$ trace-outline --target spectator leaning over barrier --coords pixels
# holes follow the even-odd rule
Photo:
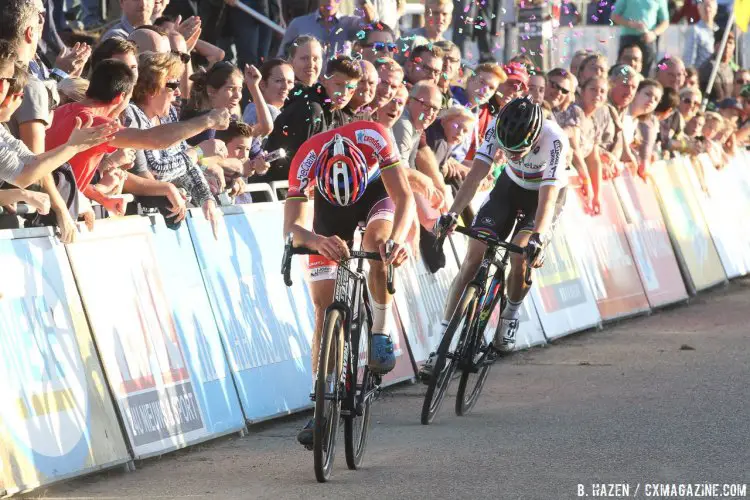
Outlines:
[[[700,16],[700,20],[694,24],[686,31],[684,41],[684,52],[683,56],[685,65],[698,67],[713,56],[713,50],[714,34],[716,29],[714,21],[717,11],[716,0],[704,0],[698,4],[698,9]]]
[[[511,62],[501,67],[506,76],[505,80],[499,84],[496,93],[490,101],[490,104],[495,107],[493,114],[495,114],[514,98],[519,97],[528,93],[529,77],[526,67],[522,64],[515,62]]]
[[[136,45],[138,54],[148,52],[167,53],[171,51],[171,47],[165,31],[160,29],[156,30],[143,28],[139,28],[132,32],[127,39]]]
[[[150,24],[154,6],[154,0],[120,0],[120,7],[122,14],[120,21],[110,28],[100,39],[103,41],[113,37],[118,37],[126,39],[137,28],[141,26]]]
[[[201,70],[192,75],[193,87],[189,100],[182,113],[182,119],[188,119],[208,112],[213,109],[228,109],[231,116],[238,118],[241,114],[239,104],[241,99],[243,82],[247,88],[254,102],[263,105],[256,108],[258,120],[253,127],[253,134],[257,136],[264,136],[269,135],[273,127],[273,121],[269,110],[265,105],[265,100],[259,86],[261,75],[253,65],[245,68],[244,79],[239,69],[230,62],[223,61],[215,64],[206,71]],[[215,137],[215,129],[208,129],[187,140],[189,144],[194,145]]]
[[[569,139],[570,147],[570,157],[566,162],[573,165],[581,179],[583,192],[587,207],[590,203],[592,193],[590,176],[585,161],[585,157],[582,153],[581,140],[581,132],[585,118],[582,109],[574,103],[575,90],[577,86],[577,80],[572,73],[562,68],[554,68],[547,73],[547,86],[545,94],[545,100],[551,108],[553,118],[566,133]]]
[[[724,121],[721,115],[715,112],[709,112],[705,114],[705,122],[703,127],[702,134],[706,143],[706,150],[715,165],[726,165],[730,161],[718,139],[720,134],[724,128]]]
[[[389,58],[381,58],[376,61],[374,65],[378,74],[378,82],[375,93],[375,96],[371,104],[372,109],[376,111],[380,108],[387,105],[395,96],[397,91],[403,86],[404,72],[402,67],[395,61]]]
[[[639,45],[635,42],[631,42],[626,44],[621,44],[618,53],[617,63],[627,65],[631,67],[639,73],[642,71],[643,59],[643,53]]]
[[[668,56],[658,61],[655,72],[655,79],[661,84],[663,88],[671,88],[679,92],[685,84],[686,74],[685,66],[681,58],[675,56],[671,57]]]
[[[226,130],[217,131],[216,138],[225,144],[228,158],[246,162],[250,161],[252,151],[254,147],[253,142],[255,138],[252,134],[252,129],[245,123],[238,121],[232,121]],[[244,183],[243,179],[238,177],[231,186],[230,197],[235,198],[235,204],[239,204],[252,203],[252,197],[248,194],[243,194],[244,188]],[[260,175],[264,174],[268,168],[268,164],[263,161],[255,171]]]
[[[313,36],[301,35],[290,44],[287,50],[289,60],[294,72],[295,82],[295,87],[291,92],[292,96],[299,95],[298,91],[303,91],[311,87],[317,82],[321,72],[323,61],[323,55],[322,46],[319,40]]]
[[[39,181],[75,156],[108,141],[117,128],[115,124],[102,124],[92,127],[92,121],[88,116],[83,119],[77,118],[67,138],[58,146],[38,155],[33,154],[24,143],[12,136],[4,126],[0,126],[0,182],[5,182],[19,188],[25,188]],[[12,78],[14,70],[12,59],[2,57],[4,44],[0,42],[0,88],[1,106],[10,110],[3,114],[5,120],[11,114],[20,96],[10,96],[15,98],[7,100],[9,85],[8,79]]]
[[[454,104],[451,88],[451,83],[458,77],[461,61],[461,54],[457,45],[450,41],[444,40],[435,43],[434,45],[440,48],[444,51],[442,72],[437,82],[443,96],[443,110]]]
[[[364,28],[364,38],[355,42],[353,48],[354,53],[361,54],[362,58],[374,64],[378,59],[386,57],[392,57],[398,53],[398,45],[396,42],[396,36],[393,30],[384,24],[371,24]]]
[[[675,152],[685,154],[698,155],[702,150],[701,144],[697,141],[688,137],[685,132],[688,123],[695,115],[699,111],[702,100],[700,91],[690,88],[684,88],[679,93],[679,101],[677,105],[677,109],[667,118],[661,121],[660,136],[659,138],[663,151]]]
[[[601,144],[603,134],[607,132],[607,128],[611,119],[607,104],[608,83],[606,78],[602,76],[596,76],[585,81],[579,86],[581,94],[578,104],[583,112],[583,119],[581,123],[579,151],[586,163],[592,188],[591,207],[592,213],[596,214],[600,212],[599,190],[603,178],[613,177],[613,172],[617,167],[617,160]],[[614,136],[617,131],[609,131]]]
[[[8,44],[3,41],[0,50],[0,75],[4,73],[1,69],[8,66],[14,67],[13,76],[8,79],[0,76],[3,90],[0,90],[0,124],[6,123],[20,105],[23,98],[23,89],[26,84],[28,74],[24,66],[17,62],[12,62],[15,57]],[[5,189],[4,182],[0,177],[0,201],[0,206],[14,211],[16,202],[24,202],[35,208],[40,216],[48,214],[51,208],[49,195],[25,189]],[[5,148],[19,155],[33,155],[24,144],[14,138],[10,145],[5,142],[4,127],[0,125],[3,130],[4,134],[0,136],[0,147]]]
[[[635,127],[631,130],[625,130],[626,134],[632,132],[632,136],[626,135],[625,140],[632,145],[638,161],[637,171],[642,178],[646,177],[655,153],[655,148],[659,132],[659,121],[653,113],[661,100],[663,88],[658,81],[651,79],[644,79],[640,84],[635,97],[630,106],[628,114],[633,118]]]
[[[277,161],[274,166],[265,176],[252,180],[256,182],[265,182],[288,179],[289,164],[294,154],[306,140],[315,135],[346,123],[342,110],[349,102],[356,89],[362,73],[358,62],[347,56],[338,56],[328,62],[325,75],[320,82],[307,90],[291,95],[281,113],[274,123],[274,127],[267,140],[266,151],[272,151],[282,148],[287,152],[286,158]]]
[[[459,106],[455,106],[441,111],[438,118],[426,131],[427,144],[434,151],[438,166],[445,179],[449,181],[454,179],[459,182],[465,178],[470,169],[461,164],[451,157],[451,151],[469,139],[472,132],[475,128],[477,117],[469,109]]]
[[[320,0],[318,11],[291,20],[284,34],[277,56],[282,57],[290,44],[300,35],[308,35],[316,37],[322,44],[328,59],[344,51],[347,42],[357,39],[357,33],[363,29],[365,24],[372,20],[355,16],[347,16],[339,14],[340,0]]]
[[[207,128],[224,128],[228,125],[229,115],[226,110],[217,110],[209,114],[187,121],[156,126],[149,130],[140,130],[132,128],[124,128],[117,131],[109,142],[96,147],[84,153],[75,155],[70,161],[78,186],[87,197],[98,202],[112,214],[123,215],[126,205],[122,199],[102,196],[90,184],[104,155],[125,148],[158,150],[168,147]],[[128,105],[131,97],[134,84],[132,73],[124,62],[113,60],[104,60],[94,69],[85,100],[80,103],[71,103],[56,109],[53,124],[47,135],[46,144],[48,149],[59,146],[82,119],[90,120],[97,125],[113,122]],[[198,155],[192,151],[196,161]]]
[[[699,83],[698,72],[695,67],[687,67],[686,70],[686,76],[685,80],[684,87],[694,88],[700,91]]]
[[[439,206],[442,201],[442,191],[444,183],[439,171],[426,171],[422,168],[417,168],[417,153],[420,148],[427,148],[426,137],[423,144],[419,144],[424,132],[436,119],[441,107],[441,95],[438,87],[431,81],[421,81],[411,89],[403,114],[393,127],[393,133],[402,163],[407,168],[407,176],[419,194],[430,200],[436,199],[435,203]],[[412,173],[416,169],[425,176]],[[425,175],[430,181],[426,181]]]
[[[376,90],[378,83],[378,74],[373,64],[365,60],[360,60],[359,62],[362,73],[362,77],[359,81],[354,93],[351,99],[343,111],[348,121],[369,120],[373,109],[370,105],[374,99]]]
[[[641,48],[643,55],[643,61],[642,74],[648,75],[656,55],[656,42],[658,37],[665,32],[669,25],[669,14],[667,0],[617,0],[611,15],[613,23],[622,26],[622,33],[620,37],[621,46],[635,42]]]
[[[714,102],[718,102],[733,95],[734,72],[730,63],[735,49],[735,36],[730,30],[725,49],[721,56],[719,66],[713,86],[708,96],[709,100]],[[722,36],[721,32],[715,32],[714,55],[703,63],[699,68],[699,78],[701,91],[706,92],[709,78],[714,66],[716,54],[718,53],[721,46]]]
[[[435,45],[422,45],[413,49],[404,67],[405,71],[405,80],[407,88],[421,81],[428,81],[437,84],[442,72],[443,66],[444,51]]]

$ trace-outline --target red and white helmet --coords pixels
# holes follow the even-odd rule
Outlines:
[[[316,178],[318,191],[329,203],[339,206],[346,206],[354,204],[361,198],[365,191],[368,183],[368,166],[366,158],[360,149],[349,139],[337,134],[333,139],[324,145],[320,153],[316,169]]]

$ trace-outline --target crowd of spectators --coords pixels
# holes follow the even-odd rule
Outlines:
[[[424,26],[406,31],[397,24],[405,3],[400,0],[357,1],[355,15],[341,15],[339,0],[327,0],[270,13],[268,3],[248,1],[260,13],[288,15],[286,34],[278,39],[236,8],[223,22],[227,29],[215,30],[216,12],[200,7],[201,18],[177,1],[121,0],[122,18],[90,44],[72,41],[51,57],[42,46],[50,5],[40,0],[0,0],[0,121],[0,206],[10,213],[18,201],[36,208],[25,225],[55,225],[63,242],[74,241],[78,219],[92,226],[96,217],[160,212],[171,227],[179,227],[189,207],[200,207],[216,231],[220,222],[219,204],[252,202],[252,197],[244,194],[246,183],[287,180],[291,156],[310,136],[358,120],[374,120],[389,129],[397,146],[424,223],[428,213],[444,209],[470,169],[473,156],[497,112],[515,96],[529,95],[568,133],[571,143],[571,175],[577,175],[591,214],[599,211],[599,185],[626,168],[646,178],[652,162],[671,155],[709,153],[719,164],[750,136],[750,73],[734,65],[734,32],[728,35],[705,112],[701,105],[723,35],[717,19],[723,4],[705,0],[696,6],[697,19],[686,40],[684,57],[676,53],[658,59],[654,41],[669,23],[667,0],[618,0],[613,7],[604,0],[595,3],[622,29],[617,63],[612,67],[605,56],[589,49],[577,52],[568,65],[543,72],[524,54],[503,63],[485,58],[469,65],[462,57],[465,38],[446,39],[462,2],[450,0],[426,0]],[[268,164],[266,153],[281,149],[288,154]],[[430,236],[422,227],[423,254],[430,254]],[[499,164],[485,182],[488,187],[503,165]]]

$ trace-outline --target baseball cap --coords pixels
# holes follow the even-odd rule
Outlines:
[[[503,68],[507,76],[507,80],[512,80],[517,81],[522,84],[526,88],[528,88],[529,80],[529,75],[525,66],[517,62],[511,62],[504,65]]]
[[[718,103],[718,109],[733,109],[741,112],[743,111],[743,107],[736,98],[725,98]]]

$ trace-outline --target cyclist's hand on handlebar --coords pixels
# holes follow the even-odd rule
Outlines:
[[[391,249],[390,255],[386,255],[386,246],[387,242],[379,244],[379,252],[385,265],[390,265],[399,266],[408,258],[408,254],[404,245],[397,243],[394,240]]]
[[[339,236],[329,236],[331,237],[318,236],[310,246],[311,248],[327,258],[336,261],[340,261],[341,259],[349,257],[349,249],[346,243]]]
[[[544,244],[539,233],[533,233],[529,239],[526,248],[526,253],[528,261],[533,268],[541,268],[544,262]]]
[[[450,234],[453,230],[457,224],[458,219],[458,215],[454,212],[449,212],[440,216],[439,220],[437,220],[433,229],[433,233],[438,237]]]

